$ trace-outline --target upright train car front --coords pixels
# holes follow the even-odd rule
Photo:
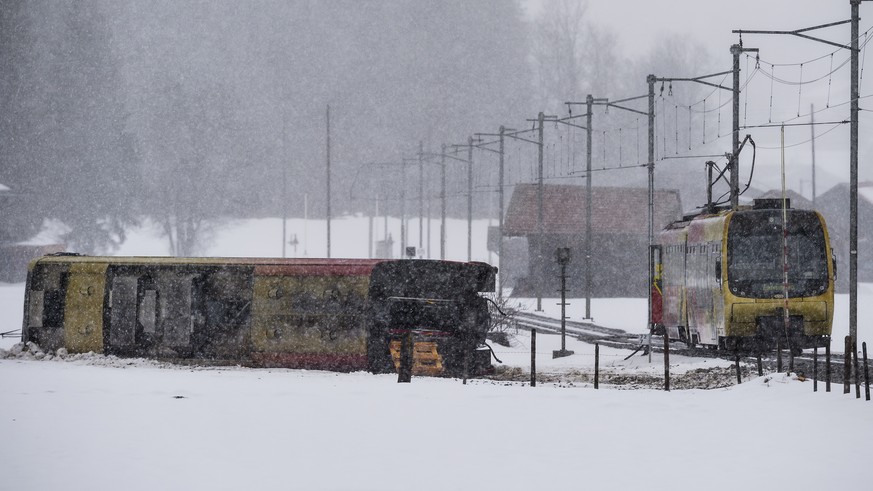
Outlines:
[[[752,207],[695,216],[673,224],[660,234],[661,265],[663,292],[661,320],[670,339],[747,352],[765,352],[780,346],[797,352],[803,349],[824,346],[829,342],[833,317],[835,266],[824,219],[818,212],[807,210],[781,209],[781,201],[761,200]]]
[[[795,351],[825,345],[829,342],[833,318],[835,266],[824,218],[816,211],[785,209],[786,221],[783,229],[783,210],[761,203],[756,209],[733,212],[729,218],[725,240],[726,249],[723,259],[722,273],[725,280],[726,348],[773,349],[777,344]],[[786,308],[788,312],[788,323],[784,321]]]

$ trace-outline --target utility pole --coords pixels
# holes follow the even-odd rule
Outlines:
[[[498,226],[499,230],[498,245],[498,300],[502,299],[503,282],[502,279],[504,274],[503,269],[502,262],[504,254],[503,249],[504,219],[504,155],[505,133],[506,128],[502,124],[499,128],[499,169],[498,174],[499,185],[498,196],[499,206],[498,211],[499,215]]]
[[[471,135],[468,138],[467,179],[467,258],[467,262],[471,261],[472,255],[472,218],[473,176],[472,169],[473,147],[473,139]]]
[[[813,209],[816,209],[816,184],[815,161],[815,129],[814,104],[810,104],[810,109],[811,150],[811,171],[812,201]]]
[[[419,255],[422,255],[424,250],[423,234],[424,220],[424,195],[423,190],[424,176],[423,153],[423,142],[420,140],[419,145],[418,159],[419,165]]]
[[[379,212],[379,197],[378,192],[375,197],[374,206],[375,204],[375,210],[373,210],[368,219],[368,258],[373,259],[374,230],[374,217],[378,216]]]
[[[739,175],[738,171],[739,149],[739,114],[740,72],[740,54],[743,52],[741,44],[736,45],[732,45],[730,49],[733,59],[732,68],[733,76],[732,95],[733,93],[732,106],[732,150],[730,162],[729,184],[730,188],[730,199],[731,209],[735,211],[738,207],[739,189]]]
[[[446,145],[442,143],[440,156],[441,158],[440,164],[441,168],[441,189],[440,193],[441,203],[441,217],[440,240],[440,256],[441,260],[445,260],[446,256]]]
[[[585,252],[585,287],[586,295],[585,320],[593,320],[591,313],[592,269],[591,265],[592,233],[592,201],[593,197],[592,180],[592,166],[593,144],[592,139],[593,129],[593,105],[603,105],[644,115],[649,113],[626,107],[620,104],[642,98],[647,96],[641,96],[622,99],[614,102],[609,102],[609,98],[596,98],[589,94],[585,103],[587,109],[585,115],[587,124],[583,127],[560,120],[558,122],[586,130],[586,224],[584,244]],[[577,102],[565,102],[569,106],[583,103]]]
[[[467,170],[467,261],[471,261],[472,255],[472,212],[473,182],[472,163],[473,137],[469,136],[466,146],[462,144],[451,145],[457,150],[462,147],[466,147],[468,152],[466,161],[462,158],[452,157],[454,159],[465,162]]]
[[[498,216],[498,251],[497,249],[498,259],[497,292],[498,299],[502,299],[502,289],[503,285],[502,278],[502,267],[504,224],[504,164],[505,136],[515,137],[513,134],[507,134],[505,126],[501,125],[497,134],[488,133],[474,133],[477,138],[484,136],[495,136],[499,137],[497,141],[499,145],[497,152],[485,146],[495,142],[483,143],[479,143],[478,148],[496,153],[498,154]],[[491,256],[489,251],[489,261]]]
[[[738,206],[739,190],[739,163],[740,141],[739,135],[740,79],[740,54],[747,52],[758,52],[758,48],[743,48],[741,40],[740,43],[731,46],[730,51],[733,57],[732,72],[733,83],[732,88],[732,150],[729,164],[730,168],[729,180],[731,209],[736,210]]]
[[[544,184],[543,154],[544,152],[544,113],[540,112],[537,119],[538,125],[538,182],[537,186],[538,205],[537,226],[538,240],[537,263],[537,277],[536,282],[537,304],[536,311],[542,311],[543,282],[544,270],[544,208],[543,198]]]
[[[850,292],[849,333],[854,348],[857,344],[857,278],[858,234],[857,224],[858,202],[858,141],[859,83],[858,79],[859,73],[859,48],[858,44],[859,28],[859,7],[861,0],[850,0],[851,10],[851,51],[850,124],[850,239],[849,252]],[[856,352],[854,358],[854,368],[856,375],[858,372],[858,363]]]
[[[282,258],[286,258],[287,226],[287,163],[284,161],[287,155],[286,146],[286,136],[287,128],[286,115],[283,108],[282,117],[283,124],[282,127],[282,155],[280,159],[280,165],[282,169],[282,194],[281,198],[282,218]]]
[[[407,232],[406,229],[406,206],[405,202],[406,198],[406,162],[401,158],[401,187],[400,191],[401,195],[401,203],[400,222],[401,234],[400,257],[405,258],[406,242],[407,244],[406,237]]]
[[[331,170],[330,172],[331,164],[330,117],[330,106],[328,103],[326,110],[326,156],[327,192],[326,199],[327,203],[326,207],[327,223],[327,258],[331,258]]]
[[[654,266],[651,251],[654,240],[654,189],[655,131],[655,91],[654,87],[656,80],[655,75],[651,74],[647,76],[648,90],[648,160],[647,164],[648,174],[648,247],[647,255],[648,259],[648,274],[652,273]],[[652,306],[653,301],[652,294],[652,285],[648,284],[651,278],[647,279],[647,303],[648,307],[647,312],[649,333],[648,338],[649,349],[648,350],[650,364],[652,350],[651,341],[653,329]],[[668,344],[668,336],[665,332],[665,348]]]
[[[585,310],[585,320],[591,320],[591,249],[592,241],[591,239],[592,227],[591,223],[592,215],[591,211],[592,205],[592,127],[593,123],[592,118],[594,97],[589,93],[586,99],[587,112],[586,119],[586,224],[585,247],[585,289],[586,293]]]

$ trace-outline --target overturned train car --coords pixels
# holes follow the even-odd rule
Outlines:
[[[493,291],[496,269],[487,264],[415,260],[207,258],[138,257],[98,257],[71,255],[44,256],[30,264],[26,289],[22,340],[35,342],[44,348],[174,360],[195,360],[274,367],[383,372],[394,369],[398,348],[395,341],[406,332],[415,333],[415,373],[455,376],[465,360],[478,360],[473,369],[480,372],[490,367],[490,358],[483,358],[481,349],[491,320],[479,292]]]
[[[834,283],[836,267],[824,218],[816,211],[785,209],[786,222],[783,230],[782,200],[760,200],[751,207],[700,214],[672,224],[661,232],[653,249],[653,286],[652,321],[655,332],[666,333],[670,338],[688,343],[746,352],[765,352],[780,347],[798,352],[804,349],[825,346],[830,340],[834,310]],[[785,295],[785,276],[787,272],[787,299]],[[785,323],[785,309],[789,319]]]

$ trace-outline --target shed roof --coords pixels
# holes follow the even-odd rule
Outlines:
[[[644,188],[592,187],[592,232],[606,234],[647,234],[648,224],[648,190]],[[546,234],[578,234],[583,232],[585,227],[586,187],[577,185],[543,185],[543,227]],[[505,236],[523,236],[537,233],[538,199],[536,184],[519,184],[515,188],[509,204],[505,221]],[[656,232],[682,216],[680,199],[678,190],[656,190],[654,198],[655,211],[654,222]]]

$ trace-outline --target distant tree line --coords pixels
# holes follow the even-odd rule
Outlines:
[[[615,33],[597,27],[586,14],[584,2],[551,1],[537,21],[527,20],[519,3],[499,0],[465,1],[268,0],[255,3],[229,1],[5,0],[0,7],[0,181],[19,195],[7,241],[31,235],[45,217],[62,220],[70,229],[67,240],[71,248],[85,252],[107,252],[124,240],[124,228],[146,216],[162,226],[174,254],[194,254],[206,225],[221,217],[302,215],[306,195],[311,216],[323,216],[326,149],[325,108],[331,104],[333,213],[372,212],[376,191],[397,190],[401,177],[396,168],[365,166],[374,162],[401,162],[417,153],[419,141],[432,152],[443,143],[464,143],[473,132],[495,132],[500,124],[513,125],[544,111],[567,111],[562,102],[588,94],[641,89],[646,65],[688,52],[648,52],[632,63],[619,55]],[[461,192],[465,176],[459,163],[450,160],[450,192]],[[493,211],[494,193],[477,193],[477,210]],[[397,213],[400,205],[396,195],[382,196],[381,212]],[[417,167],[410,166],[407,184],[412,198]],[[464,214],[463,202],[451,203],[450,214]],[[428,180],[439,175],[428,163]],[[288,183],[283,193],[283,169]]]

